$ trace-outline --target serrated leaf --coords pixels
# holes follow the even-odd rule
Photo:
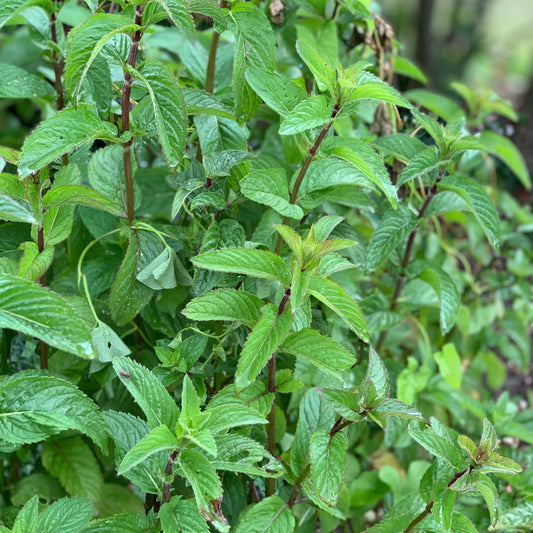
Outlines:
[[[380,79],[375,77],[369,78],[369,72],[363,72],[357,81],[362,81],[351,93],[349,98],[349,102],[364,99],[371,99],[389,103],[408,108],[412,107],[407,99],[400,95],[400,93],[386,83],[379,81],[376,81]],[[368,79],[373,81],[363,81]],[[375,82],[372,78],[376,78]]]
[[[432,145],[416,155],[407,165],[398,178],[397,185],[399,187],[403,185],[409,181],[419,177],[421,178],[430,172],[439,168],[447,162],[441,160],[441,157],[437,146]]]
[[[263,100],[267,105],[282,117],[287,116],[300,102],[309,97],[304,89],[292,81],[281,75],[258,66],[250,66],[246,71],[246,80],[252,88]]]
[[[262,309],[262,316],[248,337],[241,353],[236,373],[236,379],[235,383],[237,391],[244,389],[254,381],[259,373],[281,344],[287,334],[292,323],[292,315],[289,309],[280,314],[275,306],[271,304],[267,304]]]
[[[89,523],[95,511],[95,510],[89,499],[77,497],[70,497],[58,500],[44,510],[39,517],[39,533],[78,533],[84,529]]]
[[[83,531],[83,533],[154,533],[155,530],[149,519],[146,515],[133,512],[125,512],[106,518],[100,520],[94,521],[87,527]]]
[[[0,385],[0,438],[8,442],[23,444],[37,442],[63,430],[70,429],[78,430],[92,438],[99,447],[105,447],[106,439],[105,431],[102,427],[102,419],[96,405],[74,385],[64,380],[50,376],[28,375],[21,372],[4,383]]]
[[[304,214],[302,209],[298,206],[290,203],[286,174],[283,169],[262,169],[250,172],[240,183],[241,192],[247,197],[258,203],[270,206],[276,211],[285,216],[300,220]]]
[[[44,443],[41,458],[43,465],[48,472],[59,480],[69,495],[85,497],[94,502],[100,499],[103,483],[103,477],[95,457],[88,445],[78,436],[57,441],[48,441]]]
[[[227,118],[233,120],[235,119],[234,113],[232,109],[226,105],[218,98],[212,94],[198,88],[192,87],[183,87],[182,90],[188,115],[197,115],[204,114],[217,116]]]
[[[400,161],[407,164],[418,154],[428,147],[419,140],[406,134],[394,134],[383,137],[380,137],[371,143],[380,151],[383,152],[387,155],[391,155]]]
[[[207,293],[190,301],[182,312],[186,316],[190,319],[199,321],[222,320],[237,321],[242,323],[252,328],[260,318],[260,309],[264,305],[262,301],[254,295],[241,290],[229,289],[216,289]]]
[[[215,502],[222,497],[222,487],[219,479],[211,463],[205,457],[195,450],[189,449],[185,449],[180,454],[178,458],[179,465],[182,470],[184,475],[189,482],[193,490],[196,500],[198,506],[203,515],[207,517],[212,522],[224,524],[225,518],[219,515],[211,502]]]
[[[263,499],[258,503],[248,507],[240,517],[234,531],[236,533],[287,533],[294,530],[295,524],[295,519],[290,509],[279,497],[274,495]]]
[[[346,466],[346,461],[345,457],[347,442],[346,436],[341,432],[337,432],[332,435],[329,431],[320,430],[312,434],[310,445],[310,454],[311,474],[314,488],[319,497],[329,506],[334,507],[336,504],[343,484]]]
[[[228,272],[247,275],[253,277],[278,280],[286,286],[290,285],[290,273],[285,263],[282,258],[270,252],[260,250],[241,248],[227,248],[221,250],[200,254],[190,260],[194,265],[201,268],[222,272]]]
[[[57,207],[63,205],[83,205],[105,211],[118,216],[124,216],[124,211],[108,198],[97,191],[80,185],[64,185],[47,191],[43,198],[43,208],[48,209],[51,207]]]
[[[419,68],[406,58],[402,57],[396,56],[394,60],[394,69],[395,73],[403,75],[411,78],[423,84],[427,84],[427,78],[423,72]]]
[[[443,118],[447,122],[451,122],[459,116],[460,116],[464,113],[454,100],[443,95],[423,89],[414,89],[407,92],[406,96],[412,101],[420,107],[424,107],[433,113]]]
[[[120,326],[125,324],[132,320],[144,307],[149,301],[153,293],[149,288],[136,279],[140,252],[139,241],[136,235],[130,235],[128,247],[124,258],[113,283],[109,300],[109,305],[112,317],[116,324]]]
[[[373,409],[373,410],[383,415],[422,421],[424,421],[422,414],[415,408],[399,400],[388,398]]]
[[[332,154],[349,162],[376,186],[378,190],[382,191],[394,208],[397,206],[396,188],[392,185],[387,171],[380,157],[365,143],[352,139],[339,140],[334,138],[323,143],[322,150],[325,154]]]
[[[186,0],[156,0],[167,13],[170,19],[176,27],[187,32],[193,36],[195,30],[188,4]]]
[[[94,358],[95,354],[92,346],[89,330],[82,320],[75,314],[69,304],[58,295],[29,281],[6,274],[0,274],[0,327],[9,328],[36,337],[57,348],[84,358]]]
[[[47,82],[41,78],[13,65],[1,63],[0,66],[0,77],[2,80],[2,84],[0,87],[0,98],[34,98],[55,95],[55,89]]]
[[[327,64],[310,43],[298,40],[296,42],[296,50],[298,54],[307,66],[313,75],[320,91],[324,91],[328,90],[332,96],[335,94],[336,76],[335,72],[331,66]]]
[[[500,515],[496,524],[491,530],[501,530],[508,531],[515,533],[517,530],[526,532],[529,531],[533,528],[533,502],[529,500],[524,500]]]
[[[107,431],[114,441],[115,455],[114,453],[115,465],[118,467],[127,453],[147,435],[150,429],[147,423],[139,418],[127,413],[123,413],[107,410],[103,414],[107,427]],[[140,464],[129,471],[126,477],[132,481],[142,491],[148,493],[162,495],[162,481],[158,474],[163,472],[168,460],[168,455],[164,453],[159,453],[148,458],[145,462]]]
[[[412,264],[408,269],[413,277],[421,279],[431,286],[439,298],[441,306],[440,311],[440,325],[442,333],[445,334],[452,328],[456,321],[460,305],[460,297],[457,289],[453,281],[446,271],[426,261],[421,261]]]
[[[14,522],[12,532],[15,533],[37,533],[38,517],[38,506],[39,502],[37,497],[35,496],[28,501],[19,512]]]
[[[498,247],[500,239],[500,227],[498,215],[494,206],[491,200],[483,188],[471,178],[456,175],[446,176],[442,181],[438,183],[438,189],[443,190],[452,191],[466,201],[472,211],[481,225],[483,230],[492,246]]]
[[[304,328],[297,332],[290,333],[285,340],[279,350],[304,359],[323,371],[333,376],[338,379],[342,379],[342,372],[355,364],[355,357],[341,345],[329,337],[322,335],[317,331],[312,329]]]
[[[318,95],[310,98],[299,103],[287,114],[281,122],[279,130],[279,135],[293,135],[317,127],[321,126],[331,120],[331,111],[326,98],[322,95]]]
[[[187,138],[187,120],[185,104],[178,82],[162,62],[151,60],[145,62],[138,71],[134,71],[134,75],[145,85],[148,90],[153,106],[158,135],[164,155],[170,168],[176,167],[183,157]]]
[[[309,282],[309,291],[311,295],[334,311],[359,338],[367,343],[369,339],[368,329],[363,315],[358,305],[345,290],[333,281],[316,277]]]
[[[478,533],[478,529],[474,525],[464,514],[454,511],[452,514],[452,519],[451,530],[455,533]]]
[[[250,438],[237,434],[228,433],[230,434],[216,436],[216,442],[218,450],[216,459],[212,461],[213,467],[217,470],[221,470],[241,473],[255,477],[278,477],[284,474],[284,470],[282,464],[271,455],[267,451],[261,444]]]
[[[41,123],[25,140],[19,162],[18,171],[20,178],[24,178],[39,170],[63,155],[70,152],[75,148],[99,138],[107,138],[116,134],[116,126],[101,120],[90,106],[80,105],[77,109],[69,108],[60,111],[55,115]]]
[[[194,500],[183,500],[178,496],[174,496],[170,502],[162,505],[158,513],[164,533],[208,533],[210,531],[205,519],[200,512]]]
[[[409,435],[424,448],[435,456],[440,458],[457,468],[461,467],[463,460],[459,450],[449,441],[443,437],[436,434],[434,430],[430,428],[423,431],[415,430],[411,428],[409,430]]]
[[[524,159],[522,155],[515,145],[508,138],[486,129],[480,135],[479,140],[485,147],[486,152],[496,157],[509,167],[518,178],[524,187],[528,189],[531,188],[531,179]]]
[[[92,16],[80,26],[73,29],[69,34],[66,60],[65,65],[65,91],[68,97],[76,101],[82,83],[90,67],[106,43],[119,33],[131,33],[139,28],[127,18],[121,15],[107,14],[100,13]]]
[[[386,261],[389,256],[416,226],[417,219],[413,213],[405,207],[401,206],[396,210],[388,209],[385,213],[370,240],[367,247],[367,258],[366,269],[371,272],[377,270]]]
[[[209,407],[204,411],[204,415],[207,419],[206,426],[213,435],[224,432],[229,429],[246,425],[263,424],[267,422],[258,412],[245,404],[235,400],[223,405],[217,405],[211,408]]]
[[[153,429],[138,443],[126,454],[118,469],[118,475],[123,475],[134,467],[143,462],[153,454],[163,451],[173,451],[179,447],[179,443],[175,435],[172,434],[167,426],[163,425]]]
[[[5,194],[0,194],[0,220],[16,222],[20,222],[34,224],[37,222],[30,207],[26,201],[13,198]]]
[[[367,370],[363,384],[366,382],[371,382],[377,395],[376,399],[379,400],[387,399],[390,389],[388,374],[385,365],[375,350],[371,346],[369,349],[369,357]]]
[[[162,383],[145,367],[126,357],[121,357],[113,359],[113,366],[121,381],[132,395],[137,403],[143,411],[151,428],[155,428],[164,425],[173,429],[178,421],[179,411],[174,401],[166,390]]]

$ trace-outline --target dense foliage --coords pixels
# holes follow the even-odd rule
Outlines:
[[[531,182],[522,158],[505,134],[505,122],[518,119],[508,104],[489,91],[475,91],[455,82],[456,100],[418,88],[401,95],[391,84],[398,76],[424,83],[424,74],[401,55],[391,27],[369,10],[380,8],[369,1],[294,0],[247,3],[207,0],[123,0],[118,2],[30,0],[0,1],[1,146],[0,209],[0,287],[1,367],[0,392],[1,530],[19,533],[278,532],[423,532],[529,531],[533,523],[533,412],[522,386],[503,392],[513,382],[522,383],[531,363],[532,214],[500,186],[504,174],[528,188]]]

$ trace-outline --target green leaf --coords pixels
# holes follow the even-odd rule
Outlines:
[[[422,83],[423,84],[427,84],[427,79],[423,72],[419,68],[406,58],[397,56],[394,59],[394,69],[395,73],[403,75],[411,78]]]
[[[244,389],[252,383],[268,361],[276,351],[283,341],[289,330],[292,323],[292,315],[289,309],[280,314],[275,306],[271,304],[267,304],[262,309],[262,316],[248,337],[241,353],[237,369],[235,385],[237,391]]]
[[[109,302],[111,315],[116,324],[120,326],[125,324],[134,319],[149,301],[153,293],[149,288],[136,279],[137,274],[140,250],[139,241],[136,235],[129,235],[129,244],[123,261],[118,271],[112,286]]]
[[[143,411],[151,428],[155,428],[164,425],[170,428],[174,428],[178,420],[179,411],[174,401],[166,390],[162,383],[145,367],[126,357],[119,357],[112,360],[115,371],[124,385],[132,395],[137,403]]]
[[[438,183],[438,189],[443,190],[452,191],[466,201],[479,222],[490,243],[495,247],[499,247],[500,235],[500,226],[497,212],[491,200],[483,188],[471,178],[456,175],[446,176],[442,181]]]
[[[176,437],[172,434],[167,426],[162,425],[153,429],[137,444],[126,454],[118,469],[118,475],[123,475],[134,467],[143,462],[149,457],[156,453],[163,451],[174,451],[179,447],[179,443]]]
[[[385,416],[393,416],[401,418],[424,421],[422,414],[416,409],[405,403],[395,399],[388,398],[373,409],[373,411]]]
[[[308,98],[307,94],[303,88],[287,78],[269,70],[256,66],[250,66],[246,71],[246,80],[252,88],[263,100],[267,105],[282,117],[286,117],[299,103]]]
[[[20,444],[37,442],[64,430],[71,429],[78,430],[92,438],[97,445],[104,449],[106,442],[105,430],[102,426],[102,419],[96,405],[74,385],[62,379],[49,376],[27,375],[22,371],[0,384],[0,438],[8,442]]]
[[[52,85],[41,78],[13,65],[1,63],[0,66],[0,76],[2,80],[2,84],[0,88],[0,98],[13,98],[17,99],[24,98],[34,98],[55,95],[55,91]]]
[[[528,189],[531,188],[531,179],[524,159],[522,155],[515,145],[507,138],[494,132],[488,130],[484,130],[479,137],[480,142],[485,146],[487,153],[496,157],[509,167],[518,178],[524,187]]]
[[[312,225],[306,238],[306,242],[313,241],[318,243],[323,241],[327,239],[333,230],[343,221],[343,217],[337,216],[323,216],[316,222]]]
[[[183,283],[178,283],[181,285],[192,285],[192,280],[178,258],[174,250],[167,246],[164,250],[152,261],[141,270],[137,275],[137,280],[154,290],[170,289],[175,288],[178,284],[176,277],[176,271],[183,271],[186,275]]]
[[[343,432],[339,432],[332,434],[328,431],[320,430],[312,434],[310,445],[310,454],[311,474],[314,488],[320,499],[324,501],[328,506],[335,507],[343,484],[346,467],[346,461],[345,457],[347,444],[347,439]]]
[[[107,426],[108,433],[114,441],[114,447],[115,451],[114,455],[115,465],[118,467],[127,453],[147,435],[150,429],[147,423],[140,419],[130,414],[108,410],[103,413]],[[126,477],[132,481],[142,492],[154,494],[162,496],[162,480],[159,476],[163,473],[168,460],[168,454],[161,452],[150,457],[142,463],[128,471]]]
[[[322,335],[317,331],[312,329],[305,328],[297,332],[290,333],[285,340],[279,350],[304,359],[323,371],[333,376],[338,379],[342,379],[342,374],[344,370],[352,367],[355,363],[355,357],[341,345],[329,337]]]
[[[371,238],[367,247],[367,257],[366,270],[372,272],[378,269],[386,261],[389,256],[416,226],[417,219],[413,213],[405,207],[401,206],[396,210],[388,209],[383,216],[379,224]]]
[[[448,139],[445,138],[445,131],[443,126],[436,120],[422,113],[416,108],[412,108],[411,111],[414,117],[416,122],[422,126],[430,135],[434,140],[439,148],[441,152],[445,152],[447,147]]]
[[[232,109],[224,104],[219,98],[201,89],[193,87],[183,87],[182,90],[186,105],[187,115],[199,115],[204,114],[224,117],[233,120],[235,119],[234,113]]]
[[[39,517],[39,533],[78,533],[84,529],[89,523],[95,511],[94,507],[88,499],[77,497],[70,497],[58,500],[44,510]]]
[[[127,355],[131,353],[131,351],[125,344],[112,328],[103,322],[99,320],[97,327],[90,331],[93,345],[97,355],[98,360],[102,362],[110,362],[113,358]]]
[[[190,301],[182,312],[186,316],[190,319],[200,321],[220,320],[237,321],[242,323],[252,328],[260,318],[260,310],[263,305],[262,301],[254,295],[241,290],[229,289],[216,289],[207,293]]]
[[[311,295],[334,311],[359,338],[365,342],[369,341],[368,329],[363,315],[358,305],[344,289],[331,280],[316,277],[311,280],[309,284],[309,291]]]
[[[213,505],[222,497],[222,487],[219,479],[211,463],[205,457],[195,450],[185,449],[180,454],[178,458],[179,465],[182,470],[184,475],[192,487],[198,507],[203,515],[211,521],[222,526],[222,531],[228,530],[226,520]]]
[[[456,389],[460,388],[462,377],[462,367],[461,360],[456,350],[455,345],[451,343],[447,343],[442,348],[442,350],[434,354],[435,360],[439,368],[439,372],[446,381]]]
[[[451,530],[455,533],[478,533],[478,530],[470,520],[470,519],[461,513],[454,511],[452,514],[452,519]],[[514,526],[512,529],[515,530]]]
[[[303,265],[305,255],[305,251],[302,239],[300,235],[294,230],[288,226],[280,224],[275,224],[274,226],[276,230],[291,249],[295,256],[299,265]]]
[[[379,150],[383,152],[387,155],[391,155],[396,159],[407,164],[418,154],[427,148],[426,145],[417,139],[406,134],[395,134],[382,137],[380,137],[371,143]]]
[[[396,188],[391,184],[388,172],[385,167],[382,160],[368,144],[355,139],[343,137],[331,137],[324,140],[321,146],[321,154],[326,155],[333,155],[345,160],[350,163],[367,178],[373,183],[372,187],[383,192],[393,207],[396,207],[397,203]]]
[[[350,95],[348,101],[351,102],[363,99],[371,99],[389,103],[408,108],[411,108],[411,103],[392,87],[375,76],[372,75],[368,72],[364,71],[358,76],[357,85]]]
[[[11,492],[11,503],[16,506],[22,506],[36,494],[42,502],[49,502],[62,498],[65,493],[58,481],[50,475],[42,473],[31,474],[22,478],[13,488]]]
[[[28,241],[20,245],[20,247],[23,251],[23,257],[21,258],[18,271],[16,276],[32,281],[37,281],[48,269],[53,261],[54,253],[54,248],[51,246],[46,247],[43,251],[39,253],[38,244],[32,241]]]
[[[116,207],[121,213],[125,213],[125,202],[124,197],[125,185],[123,161],[123,147],[119,145],[109,145],[98,150],[91,156],[88,167],[88,177],[91,187],[112,201]],[[136,181],[134,181],[134,208],[139,208],[141,203],[140,190]],[[133,158],[133,167],[132,169],[134,176],[137,170],[137,166]]]
[[[86,358],[94,358],[95,354],[92,346],[89,330],[82,320],[75,314],[69,304],[58,295],[29,281],[6,274],[0,273],[0,327],[13,329],[38,338],[51,345],[67,352]]]
[[[84,529],[82,533],[155,533],[155,528],[150,524],[150,520],[146,515],[133,512],[126,512],[103,519],[92,522],[89,526]]]
[[[10,196],[4,194],[0,194],[0,219],[2,220],[16,222],[21,222],[33,224],[37,223],[32,211],[26,201],[15,199]]]
[[[254,277],[278,280],[286,286],[290,285],[290,274],[288,269],[282,258],[270,252],[260,250],[241,248],[227,248],[221,250],[200,254],[190,260],[194,265],[201,268],[222,272],[229,272],[246,275]]]
[[[238,522],[234,529],[234,533],[287,533],[294,530],[295,526],[295,519],[290,509],[279,497],[274,495],[263,499],[258,503],[248,507],[240,517]]]
[[[193,499],[186,500],[182,500],[180,496],[174,496],[170,502],[162,505],[158,513],[164,533],[209,533],[209,528],[204,517],[203,517]]]
[[[321,126],[331,120],[331,111],[327,99],[322,95],[318,95],[310,98],[299,103],[287,114],[281,122],[279,130],[279,135],[291,135],[309,130],[310,129]]]
[[[318,430],[325,430],[330,431],[335,421],[335,413],[331,408],[324,400],[319,392],[316,388],[308,389],[299,405],[299,416],[293,444],[291,450],[291,454],[290,461],[292,472],[298,475],[306,462],[308,455],[310,441],[312,434]]]
[[[163,63],[153,60],[145,62],[138,71],[134,71],[134,75],[145,85],[148,90],[153,106],[158,135],[164,155],[170,168],[176,167],[183,158],[187,137],[187,120],[185,104],[178,82]]]
[[[496,523],[498,514],[498,492],[496,486],[488,476],[481,474],[479,479],[476,485],[476,489],[480,492],[487,505],[488,510],[489,510],[491,525],[494,525]]]
[[[100,13],[91,17],[82,25],[72,29],[69,34],[64,76],[65,74],[65,93],[76,103],[81,85],[91,66],[106,43],[119,33],[132,33],[138,29],[136,25],[131,23],[129,19],[121,15],[107,14]]]
[[[415,278],[421,279],[430,285],[439,298],[441,306],[440,313],[440,325],[442,333],[445,334],[452,328],[456,321],[460,305],[460,297],[457,289],[453,281],[446,271],[426,261],[418,261],[409,266],[409,273]]]
[[[187,1],[185,0],[156,0],[167,13],[170,19],[176,27],[187,32],[192,36],[194,33],[194,27],[193,22]]]
[[[48,441],[43,444],[41,459],[44,467],[49,473],[58,479],[69,495],[85,497],[94,502],[100,499],[103,486],[103,477],[95,457],[88,445],[79,437],[71,437],[71,438],[54,441]]]
[[[462,467],[463,460],[459,450],[448,440],[441,436],[437,435],[435,431],[431,428],[421,431],[409,428],[409,435],[424,448],[435,456],[440,458],[457,468]]]
[[[390,388],[388,374],[385,365],[375,350],[371,346],[369,349],[369,357],[367,370],[363,384],[362,389],[364,389],[364,384],[367,382],[371,382],[376,395],[376,400],[382,400],[387,398],[389,394]]]
[[[240,183],[241,191],[245,196],[258,203],[270,206],[279,213],[285,216],[299,220],[304,216],[302,208],[296,205],[290,203],[286,173],[284,169],[262,169],[251,171]]]
[[[98,138],[108,138],[116,135],[116,127],[109,123],[103,122],[90,106],[80,105],[77,109],[69,108],[63,110],[40,124],[26,139],[23,146],[18,168],[19,177],[24,178],[37,171],[67,153],[82,145],[93,141]]]
[[[320,91],[324,91],[328,90],[331,95],[335,96],[336,74],[332,67],[327,64],[314,47],[308,42],[297,40],[296,43],[296,50],[298,54],[307,66],[313,75]]]
[[[440,94],[423,89],[414,89],[407,92],[406,96],[412,101],[420,107],[423,107],[443,118],[447,122],[451,122],[455,119],[461,116],[464,113],[454,100]]]
[[[129,487],[120,485],[116,483],[104,483],[101,499],[94,504],[98,515],[102,517],[114,515],[118,513],[131,511],[141,513],[145,512],[144,503],[139,496],[135,493]]]
[[[124,216],[124,209],[118,206],[107,197],[95,190],[79,185],[64,185],[50,190],[43,196],[43,206],[44,210],[54,207],[65,205],[83,205],[105,211],[118,216]]]
[[[416,155],[414,157],[407,165],[398,178],[397,185],[400,187],[409,181],[419,177],[421,178],[430,172],[439,168],[446,162],[441,160],[440,153],[436,145],[432,145]]]
[[[17,515],[12,531],[14,533],[37,533],[38,515],[38,506],[39,502],[37,496],[35,496],[27,502]]]
[[[496,524],[493,529],[508,531],[514,533],[518,530],[526,532],[531,530],[533,527],[533,502],[526,499],[500,515]]]

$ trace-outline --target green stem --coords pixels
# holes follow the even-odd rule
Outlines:
[[[440,171],[438,178],[429,191],[423,204],[419,211],[415,228],[410,233],[401,266],[400,276],[398,276],[394,292],[389,309],[393,311],[397,308],[399,297],[403,288],[406,278],[405,271],[410,262],[411,256],[416,235],[420,226],[419,223],[422,219],[432,199],[438,192],[438,184],[444,175]],[[376,347],[376,351],[379,353],[382,348],[386,338],[388,330],[383,330],[380,334]]]
[[[315,142],[311,147],[305,160],[299,172],[290,196],[290,203],[295,205],[298,195],[299,189],[311,163],[318,151],[322,142],[329,131],[333,122],[341,108],[338,102],[334,107],[333,111],[331,115],[331,120],[323,126]],[[278,235],[275,250],[276,255],[280,253],[283,241],[281,235]],[[291,221],[290,217],[284,217],[282,224],[286,225]]]
[[[133,142],[133,137],[123,144],[123,160],[125,177],[126,193],[126,212],[129,223],[133,221],[134,217],[133,173],[132,168],[132,156],[131,149]],[[133,80],[131,75],[126,69],[124,72],[124,82],[122,94],[122,132],[130,132],[130,100]],[[135,66],[140,42],[142,35],[141,28],[134,33],[128,60],[128,66],[134,68]],[[135,24],[141,27],[142,21],[142,14],[145,7],[138,5],[135,12]]]

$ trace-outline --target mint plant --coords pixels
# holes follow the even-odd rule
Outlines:
[[[75,533],[362,531],[528,531],[533,523],[531,489],[533,422],[530,396],[503,392],[507,374],[522,377],[531,365],[531,213],[500,186],[499,175],[510,171],[526,188],[532,185],[523,160],[495,117],[517,120],[512,108],[497,96],[454,84],[460,102],[419,88],[402,95],[392,86],[396,74],[424,81],[424,74],[399,53],[391,28],[371,10],[371,2],[215,2],[211,0],[122,0],[118,2],[19,0],[0,3],[2,98],[4,115],[16,134],[1,133],[0,223],[0,453],[3,469],[0,532]],[[26,55],[11,53],[22,45]]]

